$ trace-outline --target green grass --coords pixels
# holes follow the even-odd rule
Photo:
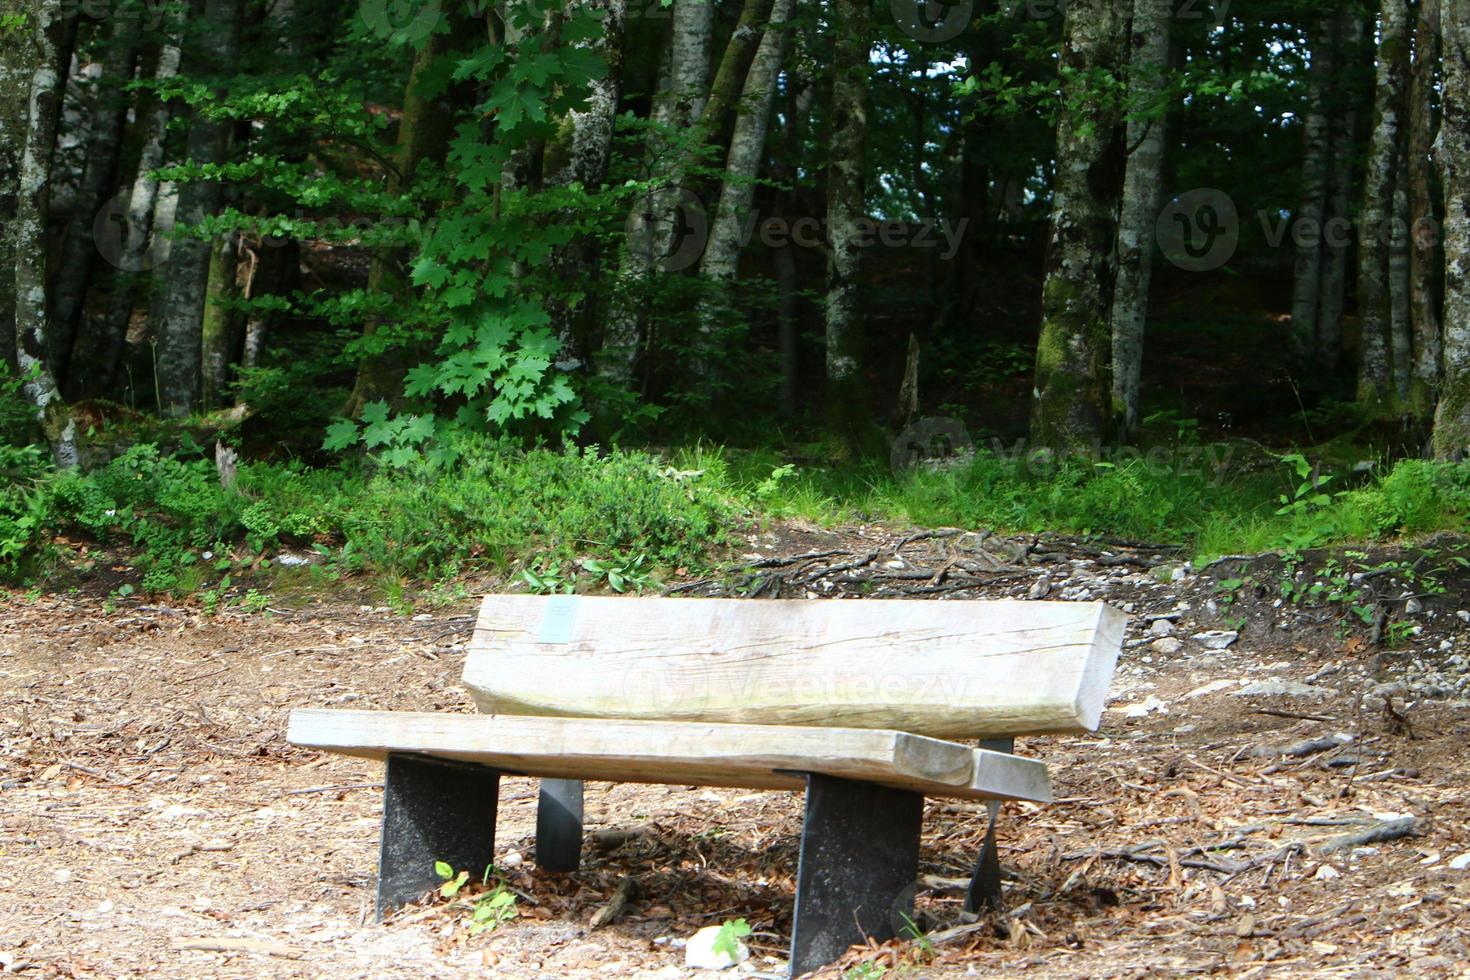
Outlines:
[[[198,594],[212,604],[227,593],[233,576],[286,548],[318,552],[316,575],[370,574],[399,597],[409,583],[449,583],[464,573],[530,571],[543,588],[652,585],[670,569],[708,570],[727,534],[745,519],[800,518],[827,525],[853,521],[1095,535],[1175,545],[1195,557],[1361,543],[1465,528],[1470,517],[1470,466],[1408,461],[1358,477],[1318,473],[1301,457],[1278,458],[1243,448],[1178,445],[1149,454],[1121,453],[1104,462],[1076,458],[1056,465],[1018,454],[982,450],[966,463],[896,472],[884,463],[812,465],[771,452],[734,451],[698,445],[660,457],[637,451],[520,449],[478,440],[465,445],[454,468],[376,468],[369,459],[322,469],[295,463],[241,463],[237,486],[226,491],[202,448],[166,455],[150,444],[137,446],[91,474],[55,474],[38,449],[0,444],[0,468],[9,478],[0,488],[0,579],[37,581],[60,569],[52,539],[60,534],[118,547],[135,556],[142,591]]]
[[[1376,470],[1347,487],[1343,474],[1318,477],[1326,502],[1317,503],[1318,491],[1299,496],[1303,481],[1290,462],[1223,446],[1117,457],[1107,462],[1073,460],[1054,466],[982,450],[968,463],[896,473],[880,462],[857,467],[791,466],[772,453],[737,453],[698,448],[677,455],[679,467],[699,471],[752,511],[773,517],[797,517],[827,525],[859,519],[925,526],[954,526],[1009,531],[1091,534],[1178,545],[1197,558],[1375,541],[1445,530],[1466,530],[1470,514],[1470,466],[1408,460]]]

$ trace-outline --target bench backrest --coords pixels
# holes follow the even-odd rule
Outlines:
[[[828,600],[797,601],[494,595],[484,601],[464,674],[464,682],[484,713],[562,717],[890,729],[942,738],[970,738],[1096,730],[1120,648],[1125,616],[1104,604],[995,601]]]

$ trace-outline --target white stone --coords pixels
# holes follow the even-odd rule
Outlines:
[[[276,557],[277,564],[287,567],[300,567],[310,564],[310,560],[306,558],[289,554],[282,554]]]
[[[736,940],[736,957],[732,960],[727,950],[714,951],[714,945],[721,932],[722,926],[709,926],[700,930],[688,939],[685,949],[685,963],[687,968],[723,970],[750,959],[750,952],[743,942]]]
[[[1272,679],[1249,684],[1232,695],[1238,697],[1289,696],[1295,697],[1326,696],[1337,694],[1335,689],[1310,685],[1291,680],[1279,679]]]
[[[1183,648],[1183,643],[1175,637],[1161,637],[1150,644],[1151,648],[1158,653],[1168,656],[1176,654]]]
[[[1423,604],[1418,598],[1410,598],[1405,603],[1404,610],[1406,615],[1417,615],[1423,612]]]
[[[506,869],[511,869],[519,866],[524,863],[524,856],[518,851],[511,851],[504,856],[499,863],[500,867]]]
[[[1237,682],[1233,680],[1221,679],[1206,684],[1191,691],[1184,695],[1184,699],[1193,699],[1232,688],[1237,686]]]
[[[1207,631],[1193,635],[1192,639],[1208,649],[1218,651],[1226,650],[1239,640],[1239,633],[1235,631]]]
[[[1157,619],[1150,624],[1148,631],[1151,635],[1160,637],[1173,635],[1174,625],[1169,619]]]
[[[1331,880],[1340,877],[1340,873],[1333,866],[1326,864],[1321,865],[1313,876],[1315,880],[1322,881]]]
[[[1452,870],[1461,871],[1465,870],[1470,867],[1470,851],[1454,858],[1449,862],[1449,866]]]

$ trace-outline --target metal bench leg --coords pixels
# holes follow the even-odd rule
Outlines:
[[[1002,909],[1002,878],[996,839],[996,826],[1000,805],[997,800],[988,804],[989,818],[987,830],[979,857],[966,896],[964,908],[967,912],[978,913],[983,909],[998,910]],[[1010,754],[1014,752],[1014,738],[981,741],[981,748]]]
[[[387,758],[376,909],[378,919],[399,906],[419,898],[441,882],[433,867],[438,860],[474,875],[482,874],[492,862],[500,773],[483,766],[392,753]]]
[[[904,917],[911,913],[918,862],[924,795],[809,773],[799,864],[791,956],[791,976],[796,977],[837,960],[850,946],[869,937],[881,941],[891,938],[906,925]]]
[[[582,780],[542,779],[540,785],[537,819],[535,853],[537,864],[544,870],[556,872],[573,872],[579,868],[583,840],[584,786]]]

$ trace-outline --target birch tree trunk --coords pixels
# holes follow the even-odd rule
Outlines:
[[[1112,308],[1112,393],[1114,417],[1121,435],[1125,438],[1137,428],[1144,339],[1155,242],[1155,228],[1162,196],[1162,170],[1168,118],[1163,99],[1166,85],[1174,0],[1135,0],[1130,46],[1129,93],[1131,116],[1127,123],[1127,144],[1131,151],[1127,159],[1117,241],[1117,279]]]
[[[764,37],[762,24],[773,17],[774,0],[744,0],[740,16],[724,51],[699,119],[700,130],[713,145],[722,145],[730,116],[748,83],[749,68]]]
[[[1437,458],[1462,460],[1470,455],[1470,0],[1445,0],[1442,8],[1444,57],[1444,112],[1438,144],[1445,188],[1444,246],[1446,262],[1443,350],[1443,378],[1433,433],[1433,449]]]
[[[155,207],[159,197],[160,183],[151,176],[162,164],[171,109],[167,103],[151,98],[148,107],[139,106],[141,133],[137,169],[126,196],[119,195],[97,216],[90,239],[100,254],[115,270],[107,311],[103,317],[82,320],[74,347],[74,362],[87,365],[87,370],[70,372],[65,389],[70,399],[101,396],[111,392],[122,357],[139,285],[150,276],[162,244],[154,226]],[[167,43],[160,51],[153,78],[157,82],[165,82],[177,76],[181,54],[176,46]]]
[[[1358,377],[1358,399],[1380,414],[1391,411],[1395,403],[1391,349],[1392,295],[1390,284],[1390,247],[1397,180],[1398,144],[1403,132],[1404,99],[1408,65],[1408,0],[1382,0],[1380,7],[1379,35],[1373,128],[1370,141],[1359,246],[1359,309],[1362,331]]]
[[[55,103],[60,97],[61,78],[57,66],[57,36],[62,25],[60,0],[0,0],[0,22],[7,25],[0,33],[0,148],[0,201],[14,201],[14,211],[7,214],[3,231],[8,276],[0,274],[0,299],[9,299],[13,312],[15,357],[23,379],[23,393],[33,408],[58,468],[74,468],[79,462],[75,425],[48,363],[47,250],[46,234],[52,148],[55,141]]]
[[[113,18],[113,29],[105,45],[100,78],[86,129],[87,140],[81,181],[67,227],[51,292],[53,305],[51,346],[53,371],[66,388],[70,386],[73,343],[99,256],[93,233],[94,222],[114,192],[129,100],[124,88],[132,79],[139,41],[133,22],[126,16]],[[93,366],[84,362],[77,367],[83,373]]]
[[[212,248],[210,242],[193,234],[174,242],[164,280],[165,290],[156,331],[156,381],[161,401],[160,412],[167,417],[179,418],[196,410],[199,404],[202,360],[201,336]],[[240,9],[238,0],[205,0],[198,61],[191,69],[197,73],[225,74],[232,68],[238,44]],[[221,184],[214,180],[191,180],[184,184],[179,193],[177,220],[193,227],[218,212],[222,198]],[[220,163],[225,157],[230,124],[196,117],[191,126],[187,143],[187,156],[195,164]]]
[[[870,4],[865,0],[833,0],[832,9],[837,32],[834,45],[831,125],[827,195],[827,227],[830,246],[826,306],[825,399],[828,423],[833,432],[844,438],[854,455],[863,449],[871,423],[861,372],[863,328],[860,275],[864,225],[868,218],[866,203],[866,157],[869,101],[868,80],[871,45]]]
[[[1042,321],[1038,347],[1031,421],[1032,442],[1050,448],[1090,445],[1108,438],[1112,403],[1110,310],[1115,276],[1116,213],[1123,180],[1121,110],[1112,97],[1091,90],[1095,73],[1118,73],[1128,36],[1128,21],[1122,6],[1109,0],[1069,0],[1066,10],[1061,51],[1062,107],[1058,115],[1054,197],[1042,300]]]
[[[1322,227],[1326,217],[1329,171],[1331,156],[1329,111],[1335,68],[1335,27],[1333,17],[1324,17],[1316,23],[1316,35],[1311,45],[1311,59],[1308,75],[1309,106],[1305,115],[1300,201],[1293,223],[1297,250],[1294,273],[1291,329],[1293,350],[1298,364],[1303,366],[1315,363],[1325,247]]]
[[[1413,342],[1412,376],[1407,409],[1418,419],[1432,418],[1441,367],[1441,322],[1437,281],[1444,262],[1438,229],[1442,211],[1431,157],[1437,123],[1433,103],[1437,86],[1440,51],[1440,0],[1419,0],[1415,28],[1414,58],[1409,89],[1408,177],[1411,215],[1410,236],[1410,300]]]

